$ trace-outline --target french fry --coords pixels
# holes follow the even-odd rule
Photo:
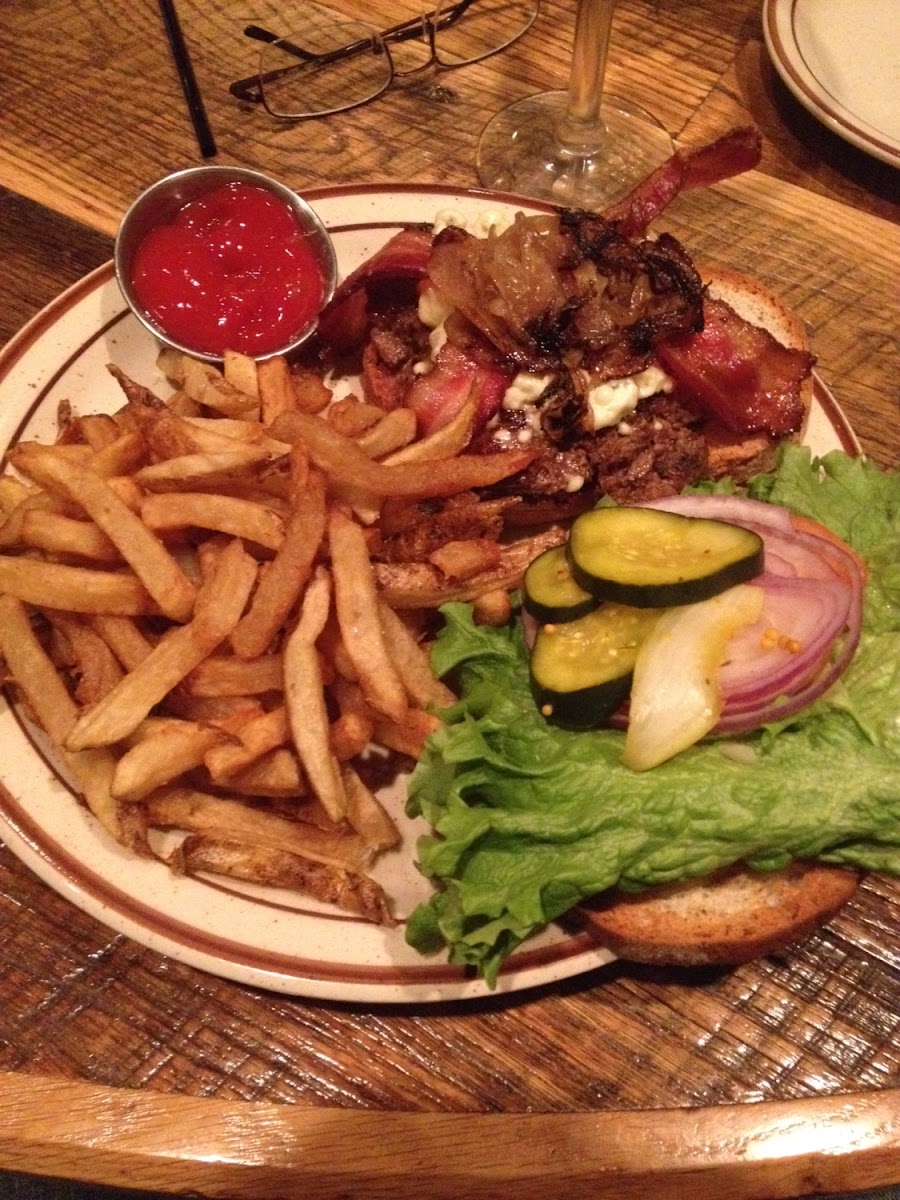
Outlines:
[[[110,476],[106,481],[111,492],[113,492],[120,502],[134,514],[139,513],[143,492],[132,476]]]
[[[537,453],[535,449],[526,448],[482,455],[460,455],[456,457],[388,466],[371,460],[352,439],[346,438],[317,417],[298,412],[284,412],[272,423],[271,433],[277,439],[293,443],[301,440],[306,446],[312,461],[336,482],[359,488],[379,496],[406,496],[423,498],[450,495],[473,488],[488,486],[523,470],[533,461]]]
[[[196,573],[201,583],[209,580],[218,567],[219,561],[224,550],[230,543],[231,539],[224,535],[216,533],[203,538],[194,548]]]
[[[326,830],[312,823],[290,820],[244,804],[195,789],[169,786],[154,793],[146,800],[147,819],[152,827],[171,828],[206,834],[218,838],[239,839],[252,846],[293,852],[316,861],[351,870],[360,870],[372,859],[371,851],[360,836],[341,829]]]
[[[160,611],[139,579],[131,573],[99,570],[26,558],[0,555],[0,592],[12,595],[27,603],[75,612],[130,616],[152,615]]]
[[[262,714],[266,710],[256,697],[232,696],[199,697],[186,694],[181,688],[177,688],[166,698],[165,707],[168,713],[181,719],[214,724],[222,724],[231,730],[236,722],[248,721]]]
[[[103,639],[126,670],[131,670],[147,657],[153,648],[153,644],[136,625],[133,619],[102,614],[94,614],[90,619],[92,626]]]
[[[139,801],[151,792],[170,783],[182,774],[203,764],[205,755],[214,747],[230,740],[230,735],[220,727],[167,719],[155,725],[117,760],[110,791],[115,798],[132,802]]]
[[[427,654],[402,618],[382,600],[378,601],[378,613],[388,651],[410,699],[417,705],[423,708],[435,707],[442,708],[456,703],[457,698],[448,687],[435,677]]]
[[[211,746],[204,756],[204,763],[212,779],[219,784],[226,783],[229,777],[246,769],[269,752],[285,745],[290,739],[290,727],[286,707],[282,705],[267,712],[262,713],[241,726],[227,743],[218,743]]]
[[[446,578],[457,581],[464,581],[496,568],[502,560],[501,548],[495,540],[482,539],[464,539],[448,541],[428,555],[429,560]]]
[[[259,405],[257,396],[241,390],[224,377],[223,373],[211,364],[186,357],[183,362],[182,387],[185,393],[199,404],[229,417],[256,415]]]
[[[71,506],[62,500],[38,489],[32,488],[27,491],[18,504],[11,508],[0,527],[0,550],[12,548],[23,544],[23,527],[28,514],[33,510],[56,513],[60,515],[71,515]]]
[[[108,414],[88,414],[78,417],[74,423],[77,427],[79,440],[86,442],[95,451],[101,450],[115,443],[122,434],[113,416]]]
[[[98,703],[81,715],[66,739],[66,746],[70,751],[115,743],[130,735],[153,708],[227,637],[242,612],[255,577],[256,565],[238,541],[233,541],[222,555],[216,573],[199,591],[193,619],[186,625],[173,626],[163,635],[150,654]]]
[[[146,495],[141,506],[141,516],[148,529],[157,532],[169,532],[190,527],[213,530],[250,541],[271,550],[278,550],[284,538],[284,525],[282,519],[271,509],[262,504],[237,497],[197,492],[165,492]]]
[[[20,539],[22,544],[44,551],[54,556],[69,556],[100,564],[121,564],[123,558],[115,545],[93,522],[81,520],[38,508],[31,508],[23,514]]]
[[[115,764],[114,756],[105,750],[90,750],[72,754],[60,749],[77,718],[78,708],[65,687],[56,669],[35,635],[26,611],[20,601],[8,595],[0,595],[0,651],[10,673],[34,717],[60,751],[62,759],[77,780],[89,809],[113,838],[138,853],[146,853],[146,839],[143,824],[122,814],[111,792],[111,785]]]
[[[46,614],[51,626],[65,638],[70,648],[77,681],[74,693],[76,700],[83,706],[97,703],[121,680],[123,672],[118,660],[100,635],[81,617],[49,609]]]
[[[370,743],[374,734],[376,722],[374,717],[359,711],[341,712],[331,723],[329,731],[329,743],[335,758],[340,762],[346,762],[362,754]]]
[[[357,680],[357,672],[355,666],[347,652],[333,606],[317,644],[323,663],[323,676],[326,670],[330,670],[331,682],[337,676],[350,680]]]
[[[281,413],[293,411],[297,406],[297,399],[289,366],[283,356],[277,355],[257,363],[257,382],[261,421],[265,425],[270,425]]]
[[[188,428],[198,439],[200,450],[209,450],[233,448],[235,443],[260,445],[266,447],[275,456],[287,454],[291,448],[290,444],[272,438],[265,426],[257,422],[220,417],[216,418],[196,416],[185,419]]]
[[[128,410],[131,416],[135,418],[139,409],[149,410],[166,408],[164,402],[149,388],[132,379],[119,367],[113,363],[107,363],[107,370],[110,374],[119,384],[126,398]]]
[[[296,404],[300,411],[306,413],[322,413],[332,401],[332,394],[330,389],[316,371],[308,369],[299,369],[295,368],[292,372],[292,382]]]
[[[235,449],[235,443],[261,445],[269,449],[274,456],[289,452],[290,445],[273,441],[260,423],[244,420],[234,420],[223,417],[211,419],[179,412],[168,406],[132,404],[127,410],[144,436],[150,456],[155,460],[200,453],[215,453]]]
[[[199,489],[214,494],[250,501],[270,510],[283,522],[287,521],[291,514],[291,509],[287,497],[288,489],[283,475],[278,471],[270,474],[260,473],[253,483],[243,482],[238,479],[223,479],[214,485],[202,484]]]
[[[194,487],[215,488],[218,483],[223,485],[246,479],[255,468],[272,460],[273,456],[269,447],[252,443],[214,452],[181,455],[146,465],[135,472],[135,480],[148,491],[189,491]]]
[[[367,403],[352,394],[334,402],[326,409],[326,419],[340,432],[346,436],[357,438],[383,420],[386,414],[379,407]]]
[[[258,402],[259,398],[259,387],[256,360],[250,356],[227,348],[223,355],[223,364],[222,371],[225,379],[230,385]]]
[[[184,378],[184,362],[188,356],[179,351],[169,347],[161,347],[156,358],[156,366],[161,373],[174,384],[180,387]]]
[[[167,410],[172,413],[185,418],[201,416],[202,408],[181,389],[166,398],[165,405]]]
[[[88,468],[80,468],[55,453],[53,449],[33,445],[13,451],[12,460],[18,468],[44,486],[60,492],[79,505],[116,546],[164,614],[177,621],[186,620],[194,606],[197,590],[160,541],[120,498],[110,486]]]
[[[273,691],[281,691],[283,684],[283,667],[281,655],[274,653],[248,661],[225,655],[211,655],[198,665],[183,681],[183,688],[189,694],[199,696],[251,696]]]
[[[133,808],[123,807],[112,794],[111,788],[116,762],[115,754],[104,748],[94,748],[66,755],[66,759],[79,784],[88,809],[112,838],[131,851],[143,855],[150,855],[145,821],[142,813]]]
[[[10,459],[21,450],[27,453],[33,450],[49,451],[63,460],[73,464],[86,465],[93,456],[92,448],[87,444],[64,440],[59,440],[51,446],[36,442],[21,442],[14,446],[10,454]]]
[[[355,916],[383,925],[395,924],[383,889],[371,878],[359,872],[344,870],[286,850],[267,847],[248,846],[243,842],[230,842],[192,834],[174,853],[170,863],[176,871],[190,875],[212,873],[229,876],[252,883],[301,891],[324,903],[331,904]]]
[[[391,721],[385,718],[380,718],[375,725],[374,740],[385,747],[415,759],[420,757],[426,740],[440,727],[440,719],[433,714],[417,708],[410,708],[400,721]]]
[[[227,778],[228,791],[233,794],[254,797],[285,798],[295,804],[299,797],[307,798],[308,788],[295,752],[287,747],[277,747]]]
[[[16,507],[34,493],[34,489],[18,478],[12,475],[7,474],[0,476],[0,514],[5,518],[9,516]]]
[[[17,597],[0,594],[0,651],[10,673],[34,714],[37,721],[56,745],[62,744],[78,717],[78,706],[70,695],[53,663],[36,636],[24,605]]]
[[[294,608],[310,576],[325,530],[326,523],[325,480],[319,472],[308,473],[303,465],[296,467],[305,477],[305,487],[295,489],[291,513],[285,526],[283,539],[272,561],[266,564],[261,573],[259,583],[248,610],[235,629],[231,641],[235,654],[245,658],[254,658],[264,653],[272,643]],[[292,464],[301,459],[305,465],[305,456],[295,451],[291,455]]]
[[[345,815],[346,804],[340,772],[329,743],[329,720],[323,693],[322,678],[316,641],[326,622],[331,602],[331,577],[321,566],[313,576],[302,602],[299,619],[284,645],[284,691],[292,738],[302,765],[312,788],[333,821],[341,821]]]
[[[378,715],[371,707],[363,695],[362,690],[358,682],[338,675],[334,680],[329,690],[330,694],[337,705],[341,715],[353,715],[368,720],[373,726]]]
[[[384,807],[351,766],[345,764],[342,774],[347,802],[347,817],[350,824],[373,851],[378,852],[396,847],[401,840],[399,829]]]
[[[430,435],[412,442],[404,448],[397,451],[384,461],[390,465],[449,458],[459,454],[471,440],[473,425],[477,406],[474,398],[470,397],[453,418]]]
[[[190,418],[169,408],[132,404],[129,410],[133,415],[145,438],[151,458],[156,461],[197,454],[234,450],[234,439],[193,424]]]
[[[136,431],[127,431],[119,436],[112,442],[97,450],[89,459],[87,464],[95,474],[103,478],[130,475],[140,467],[146,458],[146,445],[142,435]]]
[[[332,510],[329,520],[328,532],[335,596],[335,606],[344,645],[357,673],[363,693],[374,709],[394,720],[401,720],[407,708],[407,698],[403,685],[386,649],[382,627],[378,615],[378,603],[374,577],[363,532],[359,525],[339,510]]]
[[[416,435],[417,421],[415,414],[411,409],[401,407],[382,414],[380,421],[361,434],[355,435],[356,442],[369,458],[382,459],[408,445],[412,442]]]

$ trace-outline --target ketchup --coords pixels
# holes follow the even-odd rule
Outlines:
[[[323,305],[325,287],[322,268],[309,238],[289,207],[265,188],[240,182],[229,182],[195,200],[185,203],[169,223],[152,228],[139,245],[132,264],[132,284],[136,297],[151,319],[172,339],[200,353],[221,356],[226,349],[258,357],[278,351],[304,332]]]

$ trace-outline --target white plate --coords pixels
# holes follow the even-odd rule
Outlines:
[[[176,877],[159,862],[140,859],[118,847],[75,799],[34,730],[4,701],[0,707],[0,833],[9,846],[44,882],[103,923],[174,959],[243,983],[307,997],[366,1002],[429,1002],[466,999],[488,994],[485,985],[438,959],[423,959],[405,944],[402,925],[388,931],[280,891]],[[111,362],[148,387],[165,387],[155,365],[156,344],[125,308],[110,263],[69,289],[32,320],[0,354],[0,452],[21,436],[49,440],[54,436],[57,405],[65,397],[82,413],[120,408],[123,396],[105,367]],[[521,209],[529,206],[483,193],[451,193],[423,186],[401,188],[328,189],[306,194],[332,231],[342,275],[364,260],[404,223],[431,222],[439,209],[452,208],[471,218],[491,209]],[[585,972],[612,961],[612,954],[552,926],[511,958],[503,970],[495,993],[515,992]],[[402,784],[383,797],[404,831],[403,849],[382,857],[377,872],[403,917],[430,890],[413,865],[413,842],[424,826],[404,818]],[[853,454],[858,449],[850,429],[830,394],[819,383],[805,439],[818,454],[839,445]]]
[[[900,167],[900,8],[896,0],[763,0],[763,28],[767,47],[779,74],[798,100],[833,132],[864,151],[892,165]]]

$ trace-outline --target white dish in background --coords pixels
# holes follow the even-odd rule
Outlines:
[[[405,944],[402,925],[390,930],[342,915],[307,898],[282,891],[246,888],[227,879],[211,882],[174,876],[162,863],[136,857],[111,841],[60,778],[44,743],[4,699],[0,706],[0,837],[50,887],[108,926],[173,959],[241,983],[307,997],[369,1003],[439,1002],[510,993],[577,975],[611,962],[613,954],[554,926],[532,940],[506,963],[495,992],[439,959],[423,959]],[[57,404],[67,398],[79,412],[114,411],[124,398],[105,366],[113,362],[141,383],[162,388],[154,340],[128,311],[109,263],[76,284],[35,317],[0,353],[0,453],[20,437],[50,440],[55,436]],[[438,210],[452,208],[471,218],[491,209],[528,210],[529,204],[480,192],[451,192],[413,184],[405,188],[326,189],[306,194],[332,232],[342,277],[370,255],[403,224],[432,221]],[[382,796],[403,829],[404,847],[381,858],[376,871],[402,917],[430,891],[413,862],[415,837],[426,827],[403,816],[403,784]],[[836,447],[856,453],[854,436],[831,394],[818,382],[805,440],[818,455]]]
[[[900,166],[900,6],[896,0],[763,0],[763,28],[766,44],[775,66],[786,85],[813,115],[844,140],[894,166]]]

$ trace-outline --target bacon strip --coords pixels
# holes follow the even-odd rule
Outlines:
[[[473,426],[478,431],[499,410],[506,390],[512,382],[515,371],[484,363],[478,364],[455,346],[447,342],[440,350],[431,371],[416,377],[406,396],[405,403],[416,412],[420,433],[426,435],[448,424],[471,398],[475,403]]]
[[[604,212],[604,216],[616,225],[620,233],[630,237],[644,234],[651,224],[681,191],[709,186],[755,167],[761,158],[761,139],[758,129],[740,126],[711,143],[690,151],[678,151],[640,183],[623,199]]]
[[[319,319],[318,340],[320,344],[346,349],[359,344],[367,332],[365,288],[370,284],[385,280],[418,280],[425,276],[432,245],[432,234],[429,227],[415,226],[401,230],[341,282]]]
[[[735,433],[764,432],[779,437],[795,433],[801,426],[806,412],[801,389],[814,363],[813,355],[782,345],[766,330],[746,322],[723,301],[707,297],[704,303],[705,324],[703,331],[657,345],[657,354],[663,366],[695,404]]]

